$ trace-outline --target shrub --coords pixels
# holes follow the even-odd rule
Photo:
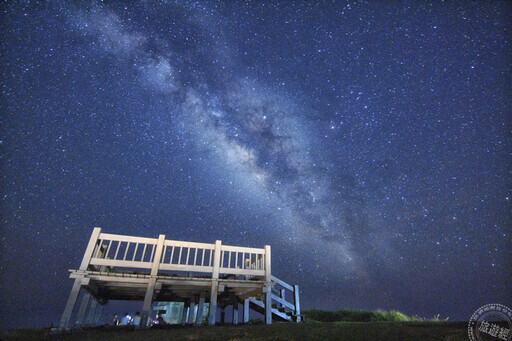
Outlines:
[[[360,322],[383,321],[393,321],[397,322],[402,321],[416,321],[417,319],[408,316],[398,311],[386,311],[380,310],[372,311],[368,311],[352,309],[347,309],[336,311],[328,311],[316,309],[308,310],[303,311],[303,315],[305,316],[306,320],[310,320],[324,322],[337,322],[341,321],[350,322]]]

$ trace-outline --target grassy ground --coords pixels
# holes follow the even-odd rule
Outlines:
[[[275,323],[271,325],[208,326],[188,327],[171,327],[164,329],[154,329],[138,330],[109,327],[68,331],[58,334],[52,334],[48,329],[34,330],[0,331],[0,340],[127,340],[131,341],[140,340],[284,340],[388,340],[444,340],[448,341],[467,340],[467,322],[420,322],[311,322],[298,324],[286,323]]]

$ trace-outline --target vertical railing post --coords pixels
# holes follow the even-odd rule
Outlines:
[[[265,281],[269,284],[267,284],[268,286],[271,282],[271,276],[272,278],[271,271],[271,249],[270,245],[266,245],[265,248]]]
[[[301,312],[300,308],[299,291],[299,287],[298,285],[294,285],[294,293],[293,291],[294,297],[294,301],[296,320],[297,322],[301,322],[301,315],[300,317]]]
[[[101,228],[97,227],[95,227],[91,235],[90,239],[80,266],[78,270],[85,271],[86,271],[92,256],[94,249],[99,238],[99,236],[101,232]]]
[[[146,328],[148,320],[149,312],[151,307],[156,281],[161,260],[162,252],[165,240],[165,235],[159,235],[159,238],[156,247],[151,273],[151,277],[148,283],[147,289],[144,301],[141,317],[141,326]]]
[[[271,278],[271,250],[270,245],[265,245],[265,276],[266,288],[265,297],[265,324],[272,324],[272,288],[271,283],[272,285]]]
[[[221,240],[217,240],[215,244],[214,259],[213,263],[212,280],[210,295],[209,309],[208,324],[214,326],[216,318],[217,299],[218,289],[218,281],[220,269],[220,263],[222,244]]]

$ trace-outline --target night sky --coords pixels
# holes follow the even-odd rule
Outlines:
[[[453,320],[468,320],[476,309],[491,302],[512,306],[511,188],[512,10],[511,2],[320,2],[183,2],[179,1],[45,2],[13,1],[1,6],[1,109],[0,134],[1,177],[0,327],[43,327],[58,323],[72,284],[67,271],[78,267],[93,227],[98,226],[111,233],[182,240],[255,247],[272,246],[272,274],[301,287],[301,308],[339,309],[347,308],[399,310],[408,314],[431,318],[435,313]]]

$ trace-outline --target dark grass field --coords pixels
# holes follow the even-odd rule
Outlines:
[[[467,327],[467,322],[309,322],[300,324],[284,323],[275,323],[271,325],[206,326],[188,327],[176,326],[163,329],[151,329],[139,330],[109,327],[75,330],[58,333],[51,333],[49,329],[0,331],[0,340],[153,340],[287,340],[383,340],[395,341],[402,340],[468,340]]]

